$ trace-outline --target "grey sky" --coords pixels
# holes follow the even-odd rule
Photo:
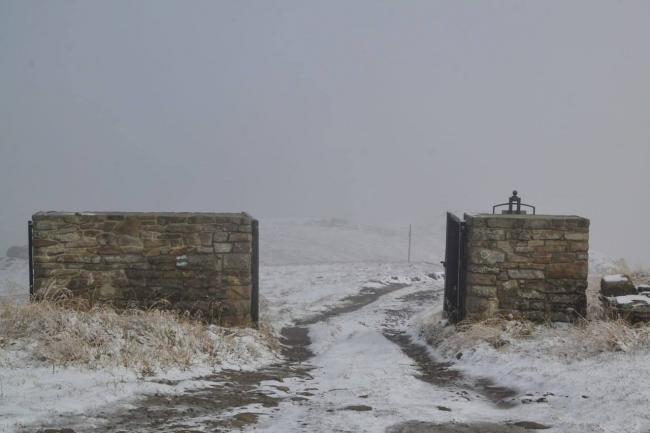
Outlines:
[[[2,247],[25,242],[25,221],[36,210],[246,210],[257,216],[339,216],[376,221],[404,221],[440,218],[443,210],[487,211],[493,203],[503,201],[515,187],[542,212],[577,214],[591,218],[593,248],[650,265],[650,196],[647,191],[650,175],[650,7],[649,1],[306,1],[0,1],[0,243]]]

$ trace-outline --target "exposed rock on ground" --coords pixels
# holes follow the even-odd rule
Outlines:
[[[615,275],[610,275],[604,276],[601,280],[601,287],[600,291],[601,295],[606,297],[632,295],[638,294],[636,288],[630,276],[623,274],[617,274]]]

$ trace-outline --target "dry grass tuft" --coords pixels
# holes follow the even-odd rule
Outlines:
[[[577,326],[573,328],[567,328],[565,332],[570,339],[570,343],[575,349],[570,352],[575,352],[583,357],[605,352],[627,352],[639,348],[648,347],[650,344],[650,325],[642,323],[633,325],[621,318],[610,320],[602,320],[584,321],[578,322]]]
[[[650,346],[650,325],[644,324],[632,325],[623,320],[582,320],[574,324],[560,324],[552,323],[540,324],[524,321],[496,318],[474,323],[461,323],[454,326],[444,326],[433,323],[424,325],[421,330],[423,335],[429,344],[437,348],[443,356],[451,357],[461,352],[473,351],[478,346],[486,344],[496,350],[511,350],[522,354],[541,355],[565,359],[584,359],[605,352],[625,352]]]
[[[90,306],[75,302],[71,302],[64,290],[52,288],[43,292],[35,302],[22,304],[0,304],[0,364],[23,363],[38,363],[61,366],[74,365],[84,365],[91,368],[124,367],[137,371],[144,376],[171,368],[188,369],[195,365],[216,365],[226,362],[251,362],[260,357],[272,357],[277,350],[276,340],[269,330],[256,330],[245,328],[223,328],[199,322],[170,311],[150,310],[130,310],[119,312],[107,306]]]

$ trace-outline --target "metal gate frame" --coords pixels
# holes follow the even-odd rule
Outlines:
[[[29,289],[30,299],[34,294],[34,277],[33,254],[33,223],[30,219],[28,222],[28,248],[29,270]]]
[[[251,226],[252,232],[252,252],[251,265],[252,279],[251,304],[250,311],[251,319],[256,328],[259,324],[259,224],[258,220],[254,219]]]
[[[447,314],[447,318],[453,323],[459,322],[465,318],[466,267],[465,247],[466,243],[466,223],[450,212],[446,214],[447,216],[445,260],[443,264],[445,268],[445,287],[443,309]]]

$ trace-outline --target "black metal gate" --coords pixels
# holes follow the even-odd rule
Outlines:
[[[252,259],[251,261],[252,277],[251,306],[250,312],[252,321],[256,327],[259,325],[259,221],[254,219],[252,222]]]
[[[447,215],[445,260],[443,264],[445,268],[445,292],[443,309],[447,314],[448,319],[453,323],[463,320],[465,315],[465,310],[464,306],[465,298],[465,259],[464,255],[465,237],[465,223],[453,214],[448,212]]]
[[[33,254],[33,223],[30,219],[28,222],[28,248],[29,270],[29,291],[30,297],[34,295],[34,277]]]

